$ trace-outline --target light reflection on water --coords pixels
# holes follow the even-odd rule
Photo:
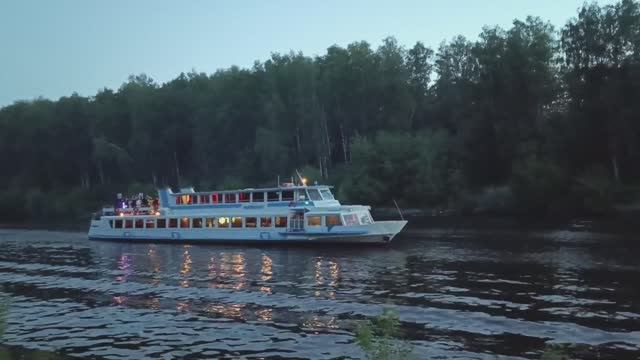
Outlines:
[[[404,338],[411,341],[417,353],[431,356],[491,359],[499,356],[536,359],[547,341],[583,344],[574,351],[578,358],[616,359],[635,358],[640,348],[640,288],[636,286],[640,273],[638,243],[624,239],[585,238],[580,233],[572,240],[567,232],[554,236],[502,235],[445,236],[401,239],[390,248],[269,248],[165,244],[140,244],[88,242],[82,234],[14,231],[4,235],[0,249],[0,278],[5,292],[12,297],[6,339],[8,344],[59,351],[65,354],[111,358],[123,356],[132,358],[193,355],[198,357],[241,356],[268,357],[275,350],[282,357],[311,358],[363,357],[362,352],[353,343],[353,329],[359,320],[369,318],[389,307],[400,315]],[[129,345],[116,347],[118,340]]]

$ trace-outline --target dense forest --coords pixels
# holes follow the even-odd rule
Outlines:
[[[613,5],[586,4],[560,29],[537,17],[515,20],[510,28],[484,27],[475,42],[458,35],[433,50],[419,42],[406,49],[393,37],[386,38],[376,50],[364,41],[351,43],[345,48],[333,45],[322,56],[308,57],[301,53],[273,54],[266,62],[257,62],[249,69],[233,67],[210,74],[191,72],[160,85],[144,74],[133,76],[117,90],[105,89],[90,97],[73,95],[56,100],[19,101],[0,109],[0,218],[5,221],[76,216],[111,200],[114,192],[140,191],[163,185],[226,188],[275,184],[277,176],[288,177],[298,168],[314,181],[333,184],[342,199],[376,205],[391,205],[394,198],[404,207],[431,208],[530,214],[599,213],[610,211],[614,204],[634,202],[640,176],[640,2],[623,0]]]

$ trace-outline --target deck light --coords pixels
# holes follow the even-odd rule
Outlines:
[[[302,184],[306,186],[307,182],[307,178],[302,178]]]

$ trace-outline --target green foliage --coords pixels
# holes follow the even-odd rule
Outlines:
[[[524,212],[543,213],[550,209],[554,202],[566,195],[568,191],[570,183],[570,179],[562,168],[546,160],[541,160],[534,158],[530,158],[515,165],[511,182],[511,187],[519,209]]]
[[[387,204],[395,198],[401,200],[406,204],[413,205],[442,203],[446,198],[449,186],[448,147],[449,140],[447,135],[444,131],[422,133],[415,135],[382,132],[376,135],[372,140],[362,137],[356,138],[352,146],[352,161],[347,178],[343,184],[343,190],[349,199],[376,204]]]
[[[573,191],[582,201],[583,208],[586,212],[591,213],[599,214],[608,212],[612,208],[616,189],[616,185],[611,177],[603,166],[595,165],[585,171],[576,178]]]
[[[541,360],[568,360],[570,359],[568,351],[567,346],[563,345],[550,345],[545,348],[541,357]]]
[[[411,358],[412,350],[408,344],[394,339],[398,336],[400,323],[396,314],[389,309],[385,309],[382,314],[370,321],[359,324],[356,330],[356,342],[365,352],[369,359],[376,360],[407,359]]]
[[[388,205],[395,199],[403,206],[430,207],[453,205],[469,211],[506,211],[510,197],[501,185],[510,184],[517,208],[532,213],[581,210],[596,213],[610,211],[620,189],[629,189],[640,176],[640,101],[640,3],[635,0],[622,0],[610,5],[585,4],[571,20],[558,30],[538,16],[514,21],[509,28],[484,26],[475,42],[459,36],[442,43],[436,51],[419,42],[406,48],[393,37],[385,38],[377,49],[363,41],[328,48],[326,53],[312,58],[301,53],[276,54],[246,70],[234,66],[211,74],[189,72],[161,85],[144,74],[132,76],[116,90],[104,89],[91,98],[75,94],[55,100],[19,101],[0,109],[0,210],[2,221],[69,216],[112,198],[110,192],[126,192],[128,184],[144,184],[145,191],[156,186],[232,187],[270,183],[279,175],[284,179],[303,167],[313,175],[311,179],[338,185],[338,192],[355,201]]]

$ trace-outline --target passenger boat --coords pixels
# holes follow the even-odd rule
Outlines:
[[[307,185],[301,182],[280,184],[273,188],[251,188],[239,190],[197,192],[192,188],[184,188],[175,194],[170,188],[158,189],[158,208],[125,209],[112,207],[105,208],[92,219],[88,235],[90,239],[165,241],[256,243],[389,243],[407,224],[406,220],[388,221],[373,221],[369,206],[355,205],[343,205],[334,198],[329,185]]]

